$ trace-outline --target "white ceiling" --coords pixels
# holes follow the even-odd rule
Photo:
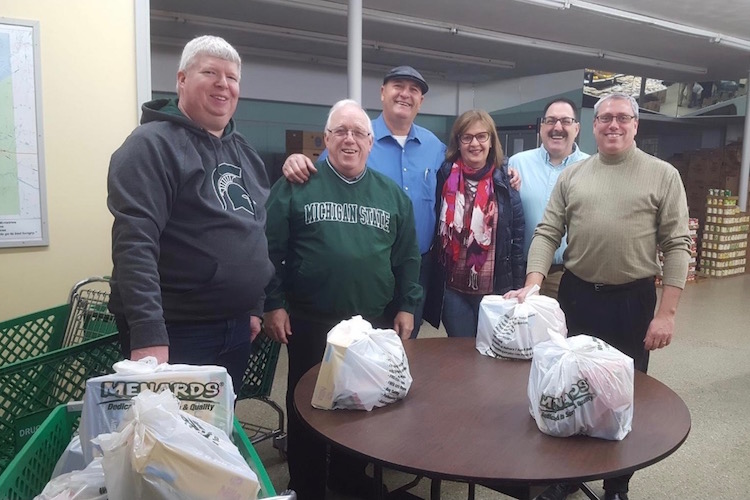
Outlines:
[[[597,0],[593,2],[570,0],[570,9],[557,10],[515,0],[363,0],[363,68],[381,71],[386,67],[409,64],[429,75],[451,81],[480,82],[586,68],[592,68],[674,81],[734,80],[747,77],[750,69],[750,0],[724,0],[717,2],[706,0]],[[217,34],[239,48],[240,53],[342,66],[346,64],[347,0],[151,0],[151,43],[181,46],[192,37],[202,34]],[[703,31],[700,35],[690,35],[581,8],[577,4],[612,7],[619,14],[632,13]],[[645,63],[640,58],[706,69],[704,74]],[[538,38],[545,47],[531,47],[500,40],[507,35],[521,36],[526,43]],[[747,45],[744,50],[709,41],[729,36]],[[548,41],[566,44],[565,51],[548,49]],[[501,68],[494,65],[498,61],[511,61],[515,68]],[[605,53],[605,59],[592,55],[592,50]],[[638,60],[626,61],[608,59],[613,53],[615,58]],[[481,38],[469,36],[472,32],[481,32]]]

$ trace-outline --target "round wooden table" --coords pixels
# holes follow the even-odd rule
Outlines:
[[[524,485],[561,482],[581,482],[626,474],[653,464],[673,453],[686,439],[691,427],[690,413],[681,398],[658,380],[636,371],[632,430],[623,441],[612,441],[582,436],[563,438],[550,437],[540,432],[530,414],[527,392],[530,362],[489,358],[476,352],[474,339],[432,338],[409,340],[404,343],[414,382],[405,400],[369,412],[349,410],[318,410],[310,404],[320,365],[307,372],[296,387],[294,398],[296,409],[304,422],[329,443],[366,458],[378,465],[433,478],[491,485],[495,483]]]

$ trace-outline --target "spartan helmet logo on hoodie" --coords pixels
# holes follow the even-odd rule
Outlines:
[[[226,210],[230,202],[233,210],[245,210],[252,215],[256,214],[255,208],[256,204],[251,198],[243,186],[237,181],[242,177],[242,172],[239,167],[226,163],[221,163],[214,171],[212,175],[213,186],[216,194],[224,210]]]

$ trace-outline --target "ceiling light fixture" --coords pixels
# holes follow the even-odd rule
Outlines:
[[[746,51],[750,51],[750,41],[748,41],[732,37],[728,37],[720,35],[711,40],[712,43],[720,44],[729,47],[737,49]]]
[[[315,32],[305,30],[223,19],[197,15],[192,15],[167,11],[155,10],[151,12],[151,20],[186,23],[213,28],[232,29],[244,32],[250,32],[308,41],[313,40],[343,46],[347,46],[347,36]],[[469,55],[458,54],[416,47],[412,47],[375,41],[363,40],[362,44],[363,48],[379,51],[402,54],[415,54],[425,57],[459,63],[467,63],[503,69],[510,69],[515,68],[515,62]]]
[[[565,0],[515,0],[522,3],[540,6],[557,10],[562,10],[570,6]]]
[[[312,55],[308,55],[296,52],[291,52],[274,49],[259,48],[233,44],[233,47],[243,56],[254,56],[276,60],[282,60],[315,64],[321,64],[329,66],[347,68],[347,60],[333,57]],[[152,45],[171,47],[179,49],[183,48],[185,44],[184,40],[176,38],[160,36],[152,36]],[[363,63],[363,69],[383,74],[392,69],[392,65],[384,65],[372,63]],[[445,74],[437,72],[425,71],[420,72],[427,77],[445,78]]]
[[[702,75],[708,72],[706,68],[611,51],[511,34],[460,25],[446,23],[409,16],[371,9],[363,9],[363,18],[411,28],[419,28],[435,32],[449,33],[454,35],[540,49],[599,58],[688,73]],[[316,11],[346,15],[346,11],[341,4],[324,0],[259,0],[263,2],[289,6],[290,4]],[[545,4],[548,8],[554,4],[563,6],[581,3],[576,0],[516,0],[531,3]]]
[[[717,43],[741,50],[750,51],[750,41],[736,37],[724,35],[705,29],[627,11],[583,0],[515,0],[519,2],[560,10],[575,8],[608,16],[664,29],[673,32],[707,39],[710,43]]]

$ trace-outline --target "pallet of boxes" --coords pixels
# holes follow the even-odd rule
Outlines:
[[[300,153],[310,158],[313,163],[317,162],[325,148],[323,133],[316,131],[290,130],[286,130],[286,152],[287,156],[296,153]]]
[[[730,190],[718,189],[709,189],[706,206],[706,222],[704,223],[701,247],[700,270],[701,275],[713,277],[725,277],[740,274],[746,271],[748,230],[750,230],[750,215],[741,212],[737,205],[738,197],[732,196]]]

